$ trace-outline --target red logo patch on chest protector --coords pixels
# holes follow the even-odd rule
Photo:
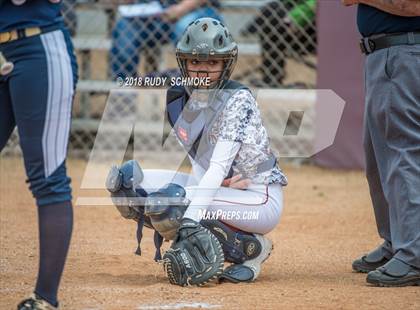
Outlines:
[[[181,139],[185,142],[188,142],[188,136],[187,132],[184,128],[180,127],[178,129],[178,134]]]

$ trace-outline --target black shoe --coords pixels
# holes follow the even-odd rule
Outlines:
[[[373,271],[387,263],[390,259],[386,257],[385,256],[384,252],[385,250],[381,247],[383,246],[380,246],[371,252],[357,259],[352,263],[352,267],[354,271],[363,273],[367,273],[371,271]]]
[[[420,269],[407,264],[393,257],[389,262],[384,265],[376,270],[369,272],[367,276],[367,282],[376,286],[390,287],[401,286],[411,286],[420,285]]]

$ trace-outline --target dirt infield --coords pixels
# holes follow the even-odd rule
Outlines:
[[[113,207],[75,207],[75,224],[71,248],[59,296],[63,309],[179,309],[186,306],[191,308],[246,309],[420,309],[420,287],[396,288],[378,288],[366,286],[365,275],[353,273],[350,268],[352,259],[375,246],[378,242],[367,186],[362,172],[350,172],[334,171],[311,167],[296,168],[285,166],[290,184],[285,191],[286,206],[280,225],[269,236],[274,240],[275,248],[270,258],[264,265],[260,278],[253,284],[225,284],[204,288],[183,288],[171,286],[164,277],[161,266],[153,262],[154,248],[150,231],[146,231],[143,244],[143,257],[135,256],[135,223],[123,220]],[[26,184],[21,160],[1,158],[0,166],[0,309],[14,309],[17,302],[28,294],[33,286],[37,269],[37,254],[38,248],[36,210]],[[69,164],[69,171],[73,179],[75,198],[79,195],[79,186],[85,163],[72,160]]]

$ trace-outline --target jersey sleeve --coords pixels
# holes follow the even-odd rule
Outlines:
[[[223,112],[222,112],[218,127],[218,140],[225,141],[231,141],[243,143],[247,133],[250,128],[250,120],[255,112],[256,104],[255,98],[254,98],[249,90],[239,90],[229,99]]]
[[[196,182],[196,184],[198,184],[204,175],[206,171],[188,154],[188,157],[190,161],[192,168],[192,173]]]
[[[192,219],[196,221],[200,221],[200,216],[207,208],[213,200],[224,179],[228,173],[235,157],[240,148],[241,144],[237,142],[223,141],[218,140],[215,147],[210,163],[209,167],[199,182],[198,186],[194,190],[189,198],[191,202],[183,217]]]

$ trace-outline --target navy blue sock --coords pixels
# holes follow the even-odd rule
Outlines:
[[[61,276],[63,271],[70,242],[73,224],[73,214],[72,205],[70,201],[42,206],[38,207],[39,238],[40,242],[40,255],[38,276],[35,291],[35,293],[56,307],[57,304],[57,293]]]

